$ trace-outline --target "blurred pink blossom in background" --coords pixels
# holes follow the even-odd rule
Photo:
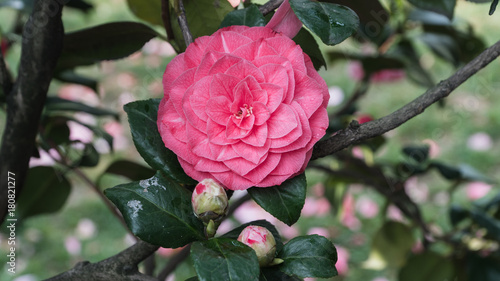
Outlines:
[[[340,219],[342,224],[348,228],[352,230],[358,230],[361,226],[361,224],[359,220],[355,215],[355,203],[353,195],[349,193],[347,193],[343,200],[342,207],[341,217]]]
[[[394,82],[402,79],[406,77],[404,70],[398,69],[386,69],[375,72],[371,77],[370,80],[375,83],[380,82],[380,83],[385,82]],[[362,64],[358,61],[352,61],[348,66],[348,73],[351,78],[357,81],[361,81],[364,78],[365,74]]]
[[[432,158],[436,158],[440,153],[440,148],[438,144],[434,140],[430,139],[426,139],[422,141],[425,144],[429,145],[429,156],[432,160]]]
[[[90,88],[85,86],[73,84],[68,84],[70,85],[65,85],[60,88],[58,94],[59,97],[65,99],[79,102],[84,103],[90,106],[96,106],[100,105],[100,100],[97,94]]]
[[[338,273],[342,276],[346,276],[349,270],[348,262],[350,257],[349,251],[346,249],[342,247],[337,245],[336,247],[338,258],[338,260],[335,266],[336,266]]]
[[[326,237],[326,238],[330,238],[330,233],[328,229],[327,228],[319,227],[313,227],[308,230],[307,235],[312,235],[314,234]]]
[[[468,198],[472,200],[476,200],[481,198],[488,194],[492,187],[491,185],[481,182],[472,182],[467,185],[466,190],[466,194]]]
[[[308,197],[305,199],[305,203],[301,213],[301,215],[306,217],[315,216],[323,216],[329,213],[330,209],[330,203],[325,197],[319,198]]]
[[[362,196],[357,200],[356,204],[356,208],[359,214],[360,213],[363,217],[368,218],[372,218],[376,216],[379,212],[379,207],[377,203],[372,199],[366,196]]]
[[[418,178],[416,177],[410,177],[405,183],[405,188],[406,192],[411,199],[417,203],[425,203],[428,199],[429,194],[429,190],[428,186],[424,183],[419,182]]]
[[[493,142],[491,138],[487,133],[483,132],[479,132],[470,136],[467,141],[467,145],[471,150],[480,151],[486,151],[491,149],[493,145]]]
[[[328,104],[328,106],[336,106],[340,105],[343,102],[344,98],[344,94],[343,90],[339,87],[335,86],[332,86],[328,88],[328,89],[330,97]]]
[[[79,240],[75,237],[73,236],[69,236],[65,238],[64,244],[66,249],[69,254],[73,256],[79,255],[81,252],[81,244]]]
[[[404,222],[404,217],[400,209],[393,205],[390,205],[387,209],[387,217],[392,220],[402,222]]]

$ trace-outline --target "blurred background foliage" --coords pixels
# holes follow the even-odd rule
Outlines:
[[[252,202],[245,203],[221,227],[221,234],[242,223],[263,218],[275,223],[286,241],[299,234],[321,234],[331,239],[337,247],[339,256],[337,280],[437,280],[500,280],[500,193],[497,183],[500,178],[500,130],[500,101],[495,94],[500,85],[500,65],[497,59],[444,100],[397,129],[329,157],[311,163],[307,173],[309,192],[300,220],[291,228],[273,218]],[[161,78],[166,65],[177,52],[185,48],[180,32],[173,21],[173,39],[166,34],[161,19],[159,1],[110,0],[106,1],[72,0],[62,13],[66,35],[64,51],[50,88],[28,177],[16,214],[22,222],[17,229],[18,257],[16,281],[40,280],[69,269],[80,260],[97,261],[108,257],[134,243],[134,239],[113,215],[102,196],[102,190],[127,181],[147,178],[155,173],[142,161],[132,143],[123,105],[134,100],[162,97]],[[457,69],[500,38],[498,13],[488,16],[490,1],[443,1],[358,1],[328,0],[352,8],[360,17],[361,25],[356,35],[336,46],[326,46],[304,29],[295,39],[311,57],[330,88],[331,133],[343,128],[354,119],[361,123],[385,116],[422,94],[429,87],[453,74]],[[20,54],[20,32],[34,1],[0,0],[0,34],[2,51],[11,74],[17,73]],[[211,1],[184,1],[194,37],[212,33],[219,27],[226,14],[233,10],[230,3],[222,0],[215,7]],[[195,274],[191,262],[183,262],[169,280],[185,280]],[[161,269],[179,249],[160,249],[156,256],[157,270]],[[5,232],[0,234],[1,253],[8,252]],[[5,104],[0,93],[0,121],[5,123]],[[0,280],[9,280],[13,277],[5,270],[0,273]],[[243,195],[236,191],[233,201]],[[251,1],[260,5],[266,1]]]

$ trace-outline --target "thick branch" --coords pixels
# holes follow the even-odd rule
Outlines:
[[[0,51],[0,85],[2,89],[4,95],[6,96],[9,94],[12,89],[12,83],[11,78],[7,69],[2,53]]]
[[[8,183],[7,179],[9,172],[15,174],[16,195],[20,193],[27,173],[29,160],[35,147],[35,139],[38,129],[39,120],[45,101],[48,89],[56,63],[61,52],[64,31],[61,19],[62,6],[53,1],[36,0],[34,6],[33,11],[24,29],[23,36],[21,58],[17,80],[11,93],[7,95],[7,120],[0,150],[0,198],[7,198]],[[0,200],[0,222],[4,219],[7,209],[7,200]]]
[[[407,121],[423,112],[428,107],[438,101],[446,97],[455,89],[469,78],[487,65],[500,55],[500,41],[490,47],[450,77],[427,91],[422,95],[393,113],[374,121],[368,122],[360,125],[356,122],[352,123],[349,127],[338,132],[328,139],[319,142],[315,145],[311,159],[317,159],[332,154],[360,141],[378,136],[398,127]]]
[[[70,280],[74,281],[101,280],[112,280],[135,281],[157,281],[156,278],[142,274],[138,271],[137,266],[140,262],[144,260],[156,251],[159,247],[139,240],[137,243],[114,256],[96,263],[82,262],[79,263],[72,269],[54,277],[47,279],[47,281],[59,281]]]
[[[284,0],[269,0],[268,2],[263,5],[259,7],[260,12],[264,15],[266,15],[273,11],[280,6],[283,1]]]

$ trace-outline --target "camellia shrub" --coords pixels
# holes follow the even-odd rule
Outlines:
[[[471,24],[453,22],[456,0],[352,1],[271,0],[265,1],[189,0],[127,1],[129,8],[140,21],[113,22],[65,33],[61,16],[63,9],[91,10],[93,5],[81,0],[0,1],[0,8],[9,7],[30,16],[25,24],[20,18],[11,33],[1,33],[0,80],[0,103],[7,116],[0,153],[1,201],[0,218],[7,223],[14,217],[20,221],[36,215],[58,212],[72,190],[66,173],[72,173],[93,188],[113,214],[138,241],[113,257],[92,263],[81,262],[71,269],[46,280],[165,280],[187,256],[197,275],[186,280],[303,280],[307,278],[335,278],[348,262],[338,261],[339,253],[346,256],[347,250],[325,235],[312,234],[284,238],[277,223],[293,226],[306,211],[308,185],[319,184],[323,189],[315,195],[340,212],[336,218],[349,230],[360,228],[354,209],[370,220],[378,215],[377,203],[364,197],[356,202],[346,186],[359,184],[378,193],[385,207],[380,228],[373,231],[372,246],[363,266],[369,269],[387,269],[401,281],[423,280],[486,281],[500,280],[500,196],[485,197],[471,206],[453,205],[442,207],[450,218],[446,233],[436,231],[423,215],[418,190],[409,188],[420,177],[433,172],[451,185],[450,194],[462,183],[488,184],[486,194],[496,181],[468,165],[452,165],[436,159],[431,145],[405,146],[400,155],[404,160],[388,163],[377,161],[376,154],[388,138],[385,133],[400,126],[437,102],[444,107],[444,99],[465,81],[500,55],[500,42],[489,47],[475,34]],[[139,50],[153,38],[167,41],[177,54],[166,66],[161,81],[163,97],[130,101],[124,105],[134,146],[148,167],[130,160],[117,160],[110,164],[94,182],[82,172],[81,167],[97,167],[104,151],[96,142],[97,137],[113,152],[113,131],[75,117],[74,112],[84,112],[96,118],[120,118],[116,112],[65,97],[47,96],[51,81],[78,84],[97,92],[97,81],[78,74],[74,68],[127,57]],[[372,83],[390,83],[405,78],[427,90],[421,96],[381,118],[358,111],[357,104]],[[351,79],[357,83],[353,93],[342,105],[331,106],[331,90],[317,70],[345,60],[350,61]],[[219,227],[250,199],[273,217],[273,221],[256,219],[220,232]],[[439,83],[423,64],[422,48],[458,71]],[[155,273],[154,254],[159,249],[180,249],[163,270]],[[3,59],[17,43],[22,46],[17,76],[10,72]],[[106,173],[127,178],[125,183],[100,189],[100,180]],[[91,134],[87,140],[71,138],[71,130],[79,126]],[[34,150],[36,158],[50,159],[50,165],[27,167]],[[14,191],[19,196],[14,209],[6,198]],[[332,47],[349,39],[352,43],[347,51]],[[489,14],[493,14],[499,1],[469,1],[490,4]]]

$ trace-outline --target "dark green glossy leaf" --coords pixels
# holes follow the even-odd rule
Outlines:
[[[469,211],[474,222],[476,223],[487,230],[487,234],[490,238],[500,242],[500,221],[494,218],[485,212],[479,209]]]
[[[276,266],[271,266],[273,267],[267,267],[261,268],[261,273],[259,279],[259,281],[300,281],[303,280],[297,277],[288,275],[283,272]]]
[[[422,42],[426,44],[437,56],[452,64],[456,67],[460,64],[460,50],[458,45],[456,41],[451,37],[447,35],[432,33],[423,33],[419,38]]]
[[[192,277],[188,279],[184,280],[187,281],[198,281],[199,280],[197,276],[193,276],[195,277]]]
[[[334,264],[337,262],[337,253],[335,247],[332,242],[323,236],[315,235],[309,235],[307,236],[300,236],[294,238],[284,245],[283,250],[278,253],[278,257],[285,261],[279,266],[280,270],[289,275],[296,276],[303,278],[307,277],[326,278],[330,278],[338,274]]]
[[[317,35],[318,35],[323,42],[328,45],[335,45],[340,43],[355,33],[359,25],[359,19],[355,12],[345,6],[330,3],[316,2],[308,0],[289,0],[291,7],[297,16],[305,26]]]
[[[93,9],[93,5],[83,0],[70,0],[69,2],[65,4],[68,8],[69,7],[80,10],[86,13]]]
[[[63,71],[55,74],[54,78],[58,80],[63,82],[81,85],[88,87],[94,91],[96,93],[98,92],[97,87],[97,80],[78,74],[71,70],[66,70],[68,71]]]
[[[191,192],[166,177],[162,176],[160,171],[156,175],[149,179],[137,181],[107,189],[103,193],[116,205],[121,212],[128,226],[135,235],[144,241],[167,248],[174,248],[181,247],[194,241],[204,239],[203,229],[203,225],[193,214],[191,203]]]
[[[322,66],[327,67],[325,60],[317,43],[313,36],[306,29],[302,28],[299,32],[293,39],[296,44],[300,45],[303,51],[310,57],[313,64],[316,70],[319,70]]]
[[[393,221],[388,221],[381,227],[375,235],[372,241],[372,247],[370,256],[365,263],[366,268],[380,269],[388,266],[392,268],[398,268],[404,265],[407,259],[407,257],[414,243],[414,240],[411,228],[402,223]]]
[[[253,221],[242,225],[222,235],[222,237],[234,239],[237,239],[243,229],[250,225],[260,226],[264,227],[270,231],[275,239],[276,243],[276,251],[278,252],[282,249],[283,245],[283,243],[281,239],[281,236],[273,224],[265,220],[256,220],[258,221]]]
[[[430,167],[433,167],[437,169],[443,177],[449,180],[455,180],[460,179],[461,175],[460,171],[457,168],[440,163],[436,162],[432,162],[434,163],[431,163]]]
[[[193,243],[191,249],[191,254],[198,277],[200,281],[218,281],[223,280],[240,281],[256,281],[259,277],[259,266],[257,258],[253,249],[234,239],[222,238],[214,238],[206,241],[198,241]]]
[[[452,205],[450,208],[449,213],[451,223],[455,226],[465,219],[469,217],[470,217],[469,211],[461,207],[456,205]]]
[[[45,105],[45,110],[50,111],[65,111],[80,112],[84,112],[96,116],[111,116],[118,120],[120,116],[116,112],[101,108],[94,107],[78,102],[64,99],[57,97],[47,97]]]
[[[495,183],[497,182],[493,179],[481,173],[471,166],[467,164],[459,164],[458,168],[461,174],[462,179],[468,180],[471,181],[480,181],[488,183]]]
[[[74,163],[73,164],[74,166],[87,167],[96,167],[99,162],[100,156],[96,149],[95,148],[91,143],[87,143],[86,145],[85,143],[85,148],[83,149],[81,157]]]
[[[56,116],[54,117],[46,117],[42,120],[42,124],[43,130],[41,134],[44,141],[58,145],[68,143],[70,142],[69,138],[70,134],[70,130],[67,124],[68,119],[61,117]]]
[[[428,158],[429,154],[429,146],[425,145],[423,146],[408,146],[403,148],[403,153],[411,159],[417,163],[421,163],[425,162]]]
[[[70,183],[63,174],[57,172],[54,168],[40,166],[29,169],[23,190],[19,197],[16,208],[16,218],[21,219],[41,214],[53,213],[59,211],[66,201],[70,193],[71,189]]]
[[[184,6],[186,13],[187,22],[189,23],[189,27],[194,39],[201,36],[210,35],[217,31],[226,15],[234,9],[228,1],[214,0],[189,0],[184,2]],[[171,16],[171,22],[174,33],[176,43],[179,47],[180,51],[184,51],[186,48],[182,33],[178,23],[176,16]],[[170,15],[175,15],[175,11],[171,9]]]
[[[411,257],[399,273],[399,281],[432,281],[455,280],[455,272],[453,262],[448,258],[439,255],[433,252],[425,252]]]
[[[490,7],[489,14],[489,15],[493,15],[493,13],[494,13],[499,2],[499,0],[493,0]]]
[[[159,34],[151,28],[144,24],[136,22],[113,22],[65,34],[62,53],[58,61],[57,70],[61,70],[73,68],[79,66],[91,65],[100,61],[107,60],[114,60],[124,58],[141,49],[144,44]]]
[[[256,5],[253,4],[248,7],[244,9],[239,10],[235,10],[227,14],[219,27],[221,28],[234,25],[242,25],[251,27],[256,26],[265,26],[266,22],[264,17]]]
[[[453,18],[454,9],[456,4],[456,0],[407,0],[415,6],[422,9],[431,11],[442,14],[446,16],[451,19],[452,18]]]
[[[258,204],[265,210],[278,219],[290,226],[294,224],[298,220],[305,201],[307,186],[307,182],[304,173],[284,182],[280,185],[266,188],[253,187],[247,190],[248,192],[257,204]]]
[[[466,269],[468,280],[473,281],[496,281],[500,280],[500,270],[498,257],[482,257],[474,253],[469,253],[466,259]]]
[[[412,43],[406,39],[402,39],[398,44],[388,55],[398,59],[404,63],[406,73],[410,79],[416,83],[426,87],[434,87],[435,83],[429,72],[424,69],[423,68],[420,63],[420,58],[415,49]]]
[[[185,174],[179,163],[176,155],[171,151],[166,148],[158,131],[156,120],[160,99],[150,99],[129,103],[124,106],[124,109],[128,115],[128,119],[134,143],[138,151],[147,163],[154,169],[163,171],[168,176],[180,183],[187,184],[196,184],[196,182]]]
[[[161,12],[162,10],[161,5],[161,1],[155,0],[127,0],[127,4],[134,15],[143,20],[156,25],[163,26],[163,22],[161,16]]]
[[[152,177],[156,172],[150,168],[134,162],[126,160],[118,160],[109,165],[109,166],[104,172],[103,174],[109,173],[126,177],[132,180],[137,180],[146,179]]]

